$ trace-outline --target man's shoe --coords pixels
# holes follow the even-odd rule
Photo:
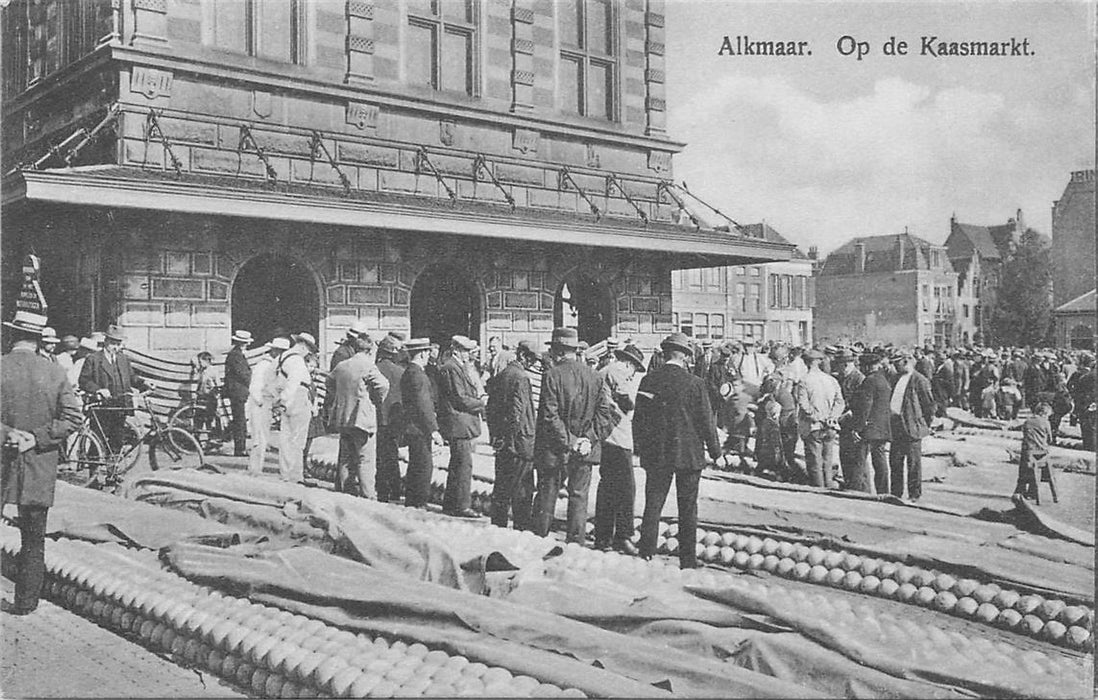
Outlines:
[[[0,611],[17,616],[23,616],[31,614],[35,611],[37,606],[30,607],[18,606],[12,602],[5,599],[0,602]]]
[[[473,509],[463,509],[465,510],[455,511],[446,514],[454,517],[463,518],[479,518],[481,514]]]
[[[614,544],[614,549],[628,556],[635,556],[639,553],[637,548],[630,540],[625,540]]]
[[[596,541],[594,544],[594,549],[600,551],[609,551],[611,548],[611,543],[606,541]]]

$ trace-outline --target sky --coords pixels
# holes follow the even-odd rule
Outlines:
[[[1051,204],[1062,195],[1072,170],[1095,168],[1095,2],[1050,0],[1045,2],[949,0],[914,2],[747,2],[741,0],[666,0],[667,136],[688,146],[674,157],[674,179],[686,182],[692,192],[743,224],[765,221],[798,246],[818,246],[823,255],[853,237],[910,232],[933,242],[945,242],[952,213],[961,223],[1002,224],[1020,208],[1027,226],[1051,234]],[[1021,57],[933,57],[919,55],[923,35],[947,41],[1028,41],[1033,55]],[[812,55],[779,57],[718,55],[725,36],[775,41],[807,41]],[[885,55],[882,49],[891,36],[908,43],[908,55]],[[839,54],[840,38],[845,50],[861,41],[865,56]]]

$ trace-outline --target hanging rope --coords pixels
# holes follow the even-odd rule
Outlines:
[[[635,210],[646,226],[648,225],[649,221],[648,215],[626,191],[621,183],[613,173],[607,174],[607,195],[609,197],[611,185],[616,186],[618,190],[626,200]]]
[[[121,107],[117,102],[111,105],[103,119],[90,131],[86,131],[83,140],[74,146],[64,158],[66,165],[71,167],[72,163],[79,157],[81,151],[87,146],[98,139],[106,129],[116,127],[118,117],[121,113]]]
[[[483,154],[477,154],[473,163],[473,173],[474,183],[479,182],[479,175],[481,168],[486,173],[489,179],[502,194],[513,211],[517,206],[511,194],[499,181],[488,166]]]
[[[251,132],[249,127],[245,124],[240,124],[240,137],[238,145],[238,176],[241,172],[242,166],[242,154],[248,150],[253,150],[264,165],[268,181],[273,182],[277,181],[277,174],[270,162],[263,148],[259,146]]]
[[[182,171],[182,165],[172,150],[170,144],[159,123],[157,114],[154,110],[150,109],[146,117],[145,132],[145,151],[143,159],[143,165],[147,161],[148,149],[151,137],[155,134],[169,158],[171,165],[175,171],[177,179],[181,177]]]
[[[567,167],[561,167],[559,171],[558,185],[558,189],[562,191],[566,190],[569,183],[572,186],[583,200],[587,203],[597,220],[601,219],[601,211],[599,208],[576,182]]]
[[[742,226],[734,220],[715,207],[696,196],[689,190],[685,181],[684,180],[681,184],[682,189],[692,198],[707,208],[711,210],[732,224],[735,228],[737,233],[744,235],[746,234]]]
[[[415,161],[416,175],[420,174],[421,168],[425,166],[429,173],[433,175],[437,181],[445,190],[451,202],[456,204],[457,198],[457,194],[448,184],[443,178],[429,158],[428,152],[425,146],[420,146],[417,152]]]
[[[312,129],[310,143],[310,158],[311,164],[310,171],[310,179],[312,179],[313,167],[318,156],[322,154],[327,159],[328,163],[338,175],[341,183],[344,189],[345,194],[349,194],[351,189],[351,183],[327,148],[319,132]]]

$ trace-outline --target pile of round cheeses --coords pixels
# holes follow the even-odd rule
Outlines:
[[[117,544],[99,544],[63,539],[48,543],[46,597],[156,651],[167,653],[178,663],[205,670],[258,696],[287,698],[429,696],[584,697],[583,693],[489,666],[419,644],[356,634],[308,617],[220,593],[195,584],[161,567],[154,551],[127,549]],[[18,530],[5,526],[0,527],[0,546],[8,555],[18,550]]]
[[[891,561],[787,541],[698,528],[695,545],[699,561],[746,570],[760,570],[785,577],[915,604],[1011,630],[1075,648],[1092,648],[1091,630],[1093,610],[1087,607],[1004,589],[993,583],[982,584],[977,581]],[[677,554],[679,546],[677,525],[661,523],[659,546],[662,553]]]

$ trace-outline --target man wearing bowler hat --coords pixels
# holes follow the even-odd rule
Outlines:
[[[0,443],[2,447],[2,469],[0,477],[3,504],[17,504],[21,544],[16,566],[14,600],[3,600],[2,611],[16,615],[26,615],[36,610],[45,575],[44,550],[48,509],[53,505],[59,448],[67,436],[79,427],[81,420],[80,407],[63,368],[37,354],[46,317],[20,309],[12,320],[4,323],[4,335],[12,340],[12,348],[0,364]]]
[[[337,474],[335,484],[336,490],[372,499],[376,499],[376,453],[369,445],[370,439],[378,430],[377,407],[381,405],[389,392],[399,390],[391,386],[372,359],[373,343],[369,335],[364,333],[355,338],[356,353],[336,366],[327,378],[327,390],[332,399],[331,410],[328,416],[328,430],[340,434]]]
[[[866,377],[859,387],[853,398],[849,423],[852,439],[858,451],[856,463],[860,471],[848,478],[847,486],[852,489],[879,494],[888,494],[890,490],[890,474],[886,447],[891,439],[890,403],[892,387],[884,368],[882,355],[874,352],[867,352],[861,356],[861,364]]]
[[[706,451],[711,459],[717,459],[722,454],[705,382],[687,369],[688,359],[694,354],[690,338],[681,333],[673,333],[660,344],[666,363],[647,374],[640,383],[633,423],[634,444],[646,473],[645,501],[639,550],[642,557],[650,558],[656,551],[659,520],[673,477],[676,484],[680,540],[679,555],[681,568],[695,568],[697,563],[694,543],[696,539],[698,489]]]
[[[481,416],[485,408],[485,403],[481,396],[481,388],[469,366],[471,352],[478,346],[473,340],[463,335],[454,335],[451,340],[451,356],[438,367],[438,404],[439,422],[442,434],[449,442],[450,458],[443,503],[443,513],[463,517],[477,517],[477,513],[471,507],[472,451],[474,440],[481,435]]]
[[[105,334],[102,349],[88,356],[81,371],[79,381],[80,389],[98,400],[103,408],[132,408],[130,393],[135,389],[147,390],[147,383],[135,373],[128,358],[121,352],[125,337],[123,327],[111,324]],[[98,412],[98,418],[111,450],[117,452],[122,445],[126,411],[104,410]]]
[[[231,418],[230,430],[233,440],[235,456],[247,456],[247,429],[246,406],[249,394],[252,370],[243,352],[253,341],[251,333],[245,330],[238,330],[231,336],[232,348],[226,355],[224,382],[222,390],[224,397],[230,402]]]
[[[585,540],[591,469],[601,459],[601,444],[608,436],[616,423],[616,418],[609,394],[598,374],[577,355],[580,347],[577,330],[573,328],[557,327],[553,332],[550,347],[553,365],[544,375],[541,386],[535,444],[535,468],[537,472],[537,489],[533,518],[535,535],[546,536],[553,518],[558,490],[562,482],[566,482],[568,494],[566,541],[583,544]]]

